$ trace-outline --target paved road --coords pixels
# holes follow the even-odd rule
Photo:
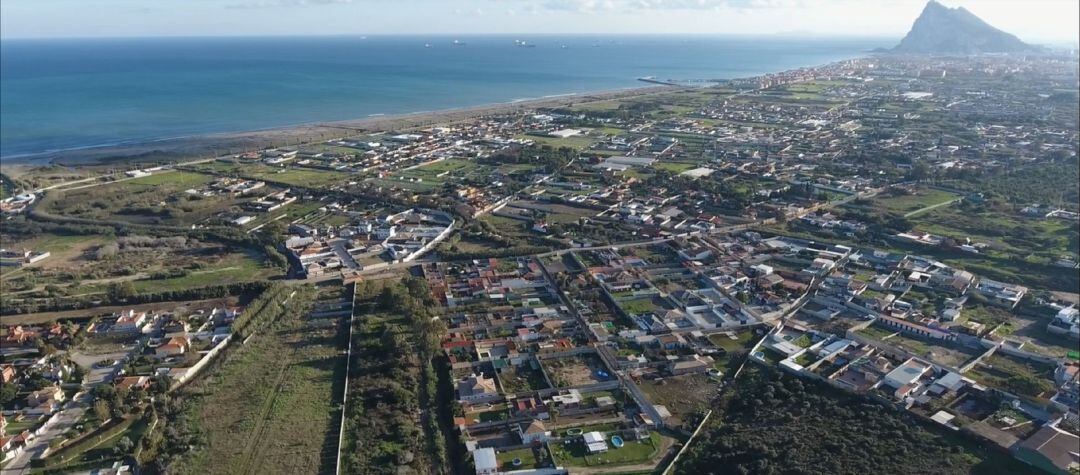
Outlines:
[[[59,414],[55,421],[45,426],[45,431],[30,441],[25,450],[6,465],[2,471],[2,475],[24,475],[30,473],[30,461],[46,450],[53,439],[61,436],[78,422],[82,417],[90,402],[91,398],[88,391],[81,395],[80,399],[71,401]]]
[[[65,404],[59,413],[56,420],[45,426],[45,431],[31,440],[24,451],[18,456],[6,464],[0,474],[5,475],[24,475],[30,473],[30,461],[44,451],[54,439],[60,437],[79,421],[92,402],[93,398],[91,393],[94,386],[111,381],[116,372],[120,369],[123,359],[128,355],[127,351],[104,354],[85,354],[77,352],[71,352],[69,356],[71,360],[87,370],[86,376],[82,384],[82,389],[77,398]],[[109,359],[116,361],[112,365],[98,367],[96,363]]]

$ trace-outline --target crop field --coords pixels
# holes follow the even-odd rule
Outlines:
[[[182,460],[176,473],[324,473],[333,470],[336,454],[340,396],[345,361],[341,354],[341,340],[335,319],[320,319],[309,317],[306,311],[292,312],[286,311],[275,324],[256,333],[247,343],[230,350],[213,371],[183,392],[192,401],[186,415],[190,424],[198,426],[205,437],[206,444]],[[309,287],[299,289],[292,299],[313,300],[315,290]]]

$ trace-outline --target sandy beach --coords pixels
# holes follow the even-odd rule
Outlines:
[[[443,110],[371,117],[341,121],[312,123],[261,130],[191,136],[137,143],[50,152],[5,158],[6,165],[31,166],[51,164],[68,165],[104,165],[121,162],[164,162],[212,157],[262,148],[290,146],[359,134],[389,131],[404,131],[441,124],[450,124],[488,115],[509,113],[522,110],[557,107],[646,95],[676,89],[671,86],[646,86],[643,87],[558,96],[521,101],[497,103]]]

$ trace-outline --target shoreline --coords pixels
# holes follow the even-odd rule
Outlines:
[[[562,106],[640,96],[681,89],[677,86],[648,85],[644,86],[586,92],[560,94],[528,99],[519,99],[446,109],[377,115],[344,120],[311,122],[262,129],[201,134],[66,149],[13,155],[1,157],[5,165],[13,167],[28,167],[54,165],[69,166],[83,166],[106,165],[118,162],[156,162],[215,157],[248,150],[329,140],[347,135],[393,131],[402,131],[439,124],[450,124],[486,115],[507,113],[519,110]]]

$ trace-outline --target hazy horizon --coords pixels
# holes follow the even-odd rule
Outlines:
[[[133,0],[105,0],[94,2],[71,0],[6,0],[0,7],[0,37],[4,39],[197,37],[361,36],[542,35],[661,35],[800,36],[901,38],[927,2],[920,0],[887,0],[871,3],[852,0],[467,0],[452,2],[413,0],[394,2],[386,0],[197,0],[186,2],[164,0],[150,4]],[[1065,0],[1014,1],[1006,0],[942,1],[948,7],[962,6],[996,27],[1034,44],[1075,45],[1080,41],[1080,2]]]

